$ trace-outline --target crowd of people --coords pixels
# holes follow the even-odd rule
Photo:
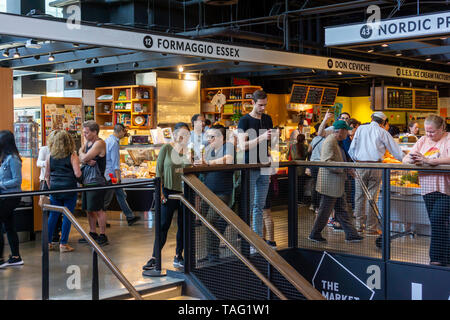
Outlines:
[[[265,113],[268,101],[267,93],[258,89],[252,96],[253,110],[240,118],[237,133],[232,134],[221,124],[207,124],[202,114],[192,116],[190,125],[181,121],[174,126],[173,142],[162,145],[157,159],[156,176],[161,178],[161,237],[155,240],[154,249],[164,247],[174,214],[178,209],[174,267],[184,267],[183,250],[183,219],[180,202],[169,197],[183,192],[180,168],[194,164],[220,165],[238,163],[270,164],[270,147],[278,142],[279,132],[273,125],[271,117]],[[408,132],[400,135],[416,137],[417,142],[407,156],[394,140],[392,129],[385,114],[381,112],[373,112],[370,123],[362,124],[344,111],[332,124],[328,124],[334,115],[327,111],[322,122],[316,125],[312,141],[307,144],[303,131],[304,119],[289,138],[288,160],[299,160],[332,162],[381,163],[387,152],[401,162],[422,165],[450,164],[450,137],[445,128],[445,120],[438,116],[429,116],[425,121],[425,136],[418,138],[419,125],[415,122],[408,123]],[[327,225],[345,232],[346,242],[360,242],[367,236],[378,236],[382,233],[378,214],[368,200],[377,203],[381,182],[381,169],[351,169],[331,167],[300,166],[298,170],[299,204],[309,204],[316,217],[308,239],[317,242],[327,242],[321,233]],[[75,189],[79,183],[88,186],[102,186],[121,181],[119,147],[119,140],[127,135],[127,128],[121,124],[115,125],[113,134],[104,141],[99,136],[100,126],[94,121],[86,121],[83,125],[84,144],[77,152],[73,138],[64,130],[55,130],[49,135],[47,146],[41,147],[38,163],[41,168],[41,190]],[[423,196],[431,224],[430,263],[436,265],[450,265],[450,175],[421,172],[419,176]],[[254,232],[275,249],[274,224],[271,214],[271,200],[279,191],[274,167],[249,169],[249,203],[250,223]],[[82,209],[87,212],[90,236],[100,245],[108,245],[106,208],[115,195],[130,226],[140,219],[130,209],[123,189],[82,192]],[[0,131],[0,193],[21,192],[21,159],[10,131]],[[0,267],[24,264],[19,252],[19,243],[12,217],[13,211],[19,201],[17,197],[1,199],[0,221],[7,233],[11,254],[8,260],[3,259],[3,238],[0,236]],[[200,178],[207,187],[232,209],[235,204],[239,193],[239,173],[227,171],[203,173]],[[49,249],[70,252],[75,249],[68,243],[71,226],[70,221],[56,212],[51,212],[48,223]],[[228,225],[206,202],[197,197],[195,204],[210,223],[222,234]],[[51,194],[49,203],[66,207],[74,213],[78,192]],[[208,229],[206,235],[206,255],[201,261],[215,261],[219,259],[219,239]],[[142,268],[151,271],[156,268],[156,251]],[[310,200],[306,195],[307,180],[311,181]],[[97,172],[91,180],[86,181],[87,171]],[[78,241],[86,244],[86,238]],[[60,231],[62,237],[55,236]]]

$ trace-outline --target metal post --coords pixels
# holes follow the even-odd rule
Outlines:
[[[382,257],[383,261],[387,262],[390,258],[390,169],[383,169],[382,184],[382,194],[383,198],[382,204],[383,208],[382,212],[383,212],[382,220],[383,228]]]
[[[99,300],[99,281],[98,262],[98,256],[95,250],[96,249],[92,249],[93,255],[93,262],[92,273],[93,271],[92,278],[92,300]]]
[[[250,226],[250,216],[249,212],[251,207],[250,200],[250,192],[254,192],[254,190],[250,190],[250,171],[247,169],[242,169],[241,172],[241,189],[240,210],[240,214],[241,218],[246,224]],[[247,241],[241,241],[241,251],[244,256],[249,256],[250,252],[250,248]]]
[[[48,211],[43,208],[42,215],[43,216],[42,223],[42,240],[41,238],[42,246],[42,300],[49,300],[49,258],[48,235]]]
[[[288,169],[288,223],[288,244],[289,248],[298,248],[298,187],[298,179],[297,166],[289,166]]]
[[[157,177],[154,180],[155,186],[155,190],[153,199],[154,203],[154,207],[155,217],[154,221],[155,223],[155,233],[154,250],[156,262],[156,267],[152,270],[144,270],[142,274],[145,276],[156,277],[161,277],[167,275],[162,269],[162,261],[160,241],[161,227],[161,178]]]
[[[182,207],[182,211],[177,214],[183,214],[183,224],[184,228],[183,237],[184,259],[184,273],[188,273],[191,271],[192,263],[192,250],[195,243],[195,237],[193,233],[193,229],[194,225],[192,222],[193,218],[193,215],[187,208],[183,203],[179,203]],[[189,186],[185,182],[183,185],[184,197],[190,202],[192,197],[192,192]]]

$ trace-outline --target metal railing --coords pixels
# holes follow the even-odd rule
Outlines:
[[[143,299],[133,286],[110,259],[95,241],[81,226],[70,211],[65,207],[50,205],[46,203],[43,207],[43,219],[42,242],[42,249],[43,253],[42,258],[42,300],[49,300],[49,258],[48,235],[48,220],[47,211],[54,211],[59,212],[69,219],[69,220],[76,229],[92,248],[93,259],[92,290],[92,300],[99,300],[99,286],[98,263],[98,256],[102,259],[105,264],[136,300],[143,300]]]
[[[93,267],[92,274],[92,300],[99,300],[99,282],[98,255],[103,260],[105,264],[112,272],[117,279],[121,282],[131,295],[137,300],[144,300],[141,296],[123,274],[93,239],[90,235],[85,232],[72,213],[65,207],[44,204],[42,212],[43,217],[42,222],[42,300],[47,300],[50,298],[49,293],[50,289],[49,278],[50,269],[49,264],[48,229],[48,211],[56,211],[61,213],[68,218],[70,222],[74,225],[76,229],[92,248],[92,263]],[[122,188],[132,186],[138,187],[143,186],[154,188],[159,179],[150,179],[141,181],[110,185],[106,186],[88,187],[84,187],[68,189],[54,190],[37,191],[19,192],[0,194],[0,198],[7,198],[49,195],[76,192],[83,192],[99,190],[105,190]],[[155,209],[158,210],[159,206]]]

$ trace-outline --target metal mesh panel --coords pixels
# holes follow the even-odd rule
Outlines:
[[[450,196],[443,193],[445,172],[409,171],[391,171],[390,184],[390,211],[391,235],[391,260],[424,264],[435,263],[450,264]]]
[[[298,188],[306,188],[312,195],[312,205],[303,205],[298,207],[298,247],[303,248],[322,250],[377,258],[381,258],[381,251],[376,245],[376,240],[381,233],[382,227],[374,211],[370,205],[367,196],[359,183],[359,179],[355,178],[355,174],[359,174],[361,180],[366,186],[370,195],[378,205],[378,209],[382,214],[382,207],[379,201],[382,175],[382,169],[357,169],[356,172],[338,167],[323,167],[315,173],[312,169],[313,184],[298,185]],[[357,238],[362,235],[362,239]]]
[[[202,222],[195,218],[193,214],[188,214],[193,226],[190,232],[191,263],[190,270],[217,299],[238,299],[242,300],[253,299],[279,299],[221,240],[218,236],[211,232]],[[220,217],[218,213],[204,201],[189,191],[189,200],[214,227],[243,255],[248,259],[263,276],[269,279],[287,297],[291,299],[305,299],[302,295],[263,258],[250,246],[248,242],[239,235],[237,230]],[[242,216],[241,210],[242,200],[241,191],[237,194],[235,205],[231,207],[236,214]],[[226,203],[230,197],[218,195]],[[251,227],[251,218],[244,217],[243,221],[249,218]],[[280,214],[277,210],[276,222]],[[280,216],[286,216],[287,212]],[[275,229],[276,235],[279,229]]]

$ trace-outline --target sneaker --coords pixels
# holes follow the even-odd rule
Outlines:
[[[8,260],[6,261],[3,260],[3,262],[0,266],[0,268],[3,268],[11,266],[16,266],[23,265],[24,263],[20,256],[16,258],[15,258],[10,255]]]
[[[335,219],[334,221],[334,218],[331,217],[328,219],[327,226],[332,227],[333,227]]]
[[[51,251],[57,251],[59,243],[58,244],[54,244],[53,242],[51,243],[49,243],[48,246],[48,250]]]
[[[334,231],[343,231],[343,229],[341,225],[339,224],[341,223],[339,223],[335,221],[336,222],[334,222],[332,227]]]
[[[93,232],[89,232],[89,234],[93,239],[95,241],[97,240],[99,236],[98,235],[98,234]],[[87,243],[87,240],[83,238],[82,238],[78,240],[78,242],[83,244]]]
[[[176,256],[174,257],[173,266],[176,268],[184,268],[184,260],[182,256]]]
[[[366,232],[366,235],[369,236],[380,236],[382,233],[382,231],[378,229],[374,230],[371,230]]]
[[[104,234],[100,234],[96,240],[97,244],[101,246],[103,246],[109,244],[107,236]]]
[[[277,245],[275,241],[265,240],[265,241],[271,248],[275,250],[277,249]]]
[[[153,256],[142,268],[144,269],[142,270],[152,270],[156,268],[156,260]]]
[[[141,219],[139,216],[134,216],[133,218],[129,219],[128,220],[127,218],[128,226],[132,226],[133,224]]]
[[[327,241],[326,239],[321,236],[314,237],[310,236],[307,238],[312,241],[322,243],[326,243]]]
[[[71,252],[75,250],[74,248],[67,244],[60,244],[59,249],[60,247],[60,252],[64,253],[65,252]]]
[[[360,242],[365,238],[363,237],[358,235],[354,235],[354,236],[349,237],[344,240],[347,242]]]

